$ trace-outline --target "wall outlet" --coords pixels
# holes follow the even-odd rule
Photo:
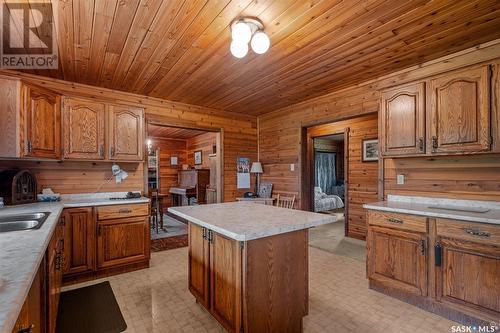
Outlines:
[[[290,164],[290,171],[294,171],[295,170],[295,166],[292,162],[292,164]]]
[[[405,183],[405,176],[402,174],[398,174],[397,177],[397,184],[400,185],[404,185]]]

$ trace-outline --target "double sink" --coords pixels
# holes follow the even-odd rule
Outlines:
[[[36,213],[29,213],[15,214],[0,216],[0,233],[5,232],[26,230],[33,229],[39,229],[43,224],[49,215],[49,212],[40,212]]]

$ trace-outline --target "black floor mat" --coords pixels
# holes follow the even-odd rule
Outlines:
[[[111,287],[110,283],[107,281],[98,284],[61,293],[56,328],[56,333],[114,333],[123,332],[127,327]]]

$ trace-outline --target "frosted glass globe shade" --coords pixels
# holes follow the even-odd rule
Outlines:
[[[245,57],[248,52],[248,45],[247,43],[243,43],[236,41],[233,40],[231,43],[230,48],[230,50],[233,56],[237,58],[241,58]]]
[[[266,53],[270,46],[270,42],[269,38],[264,32],[260,31],[255,33],[251,41],[251,46],[254,52],[258,54],[261,54]]]
[[[252,35],[252,31],[249,25],[243,22],[239,22],[235,24],[234,24],[232,28],[232,40],[235,41],[242,43],[249,43],[251,39]]]

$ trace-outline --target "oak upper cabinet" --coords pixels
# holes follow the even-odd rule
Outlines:
[[[21,150],[22,156],[29,157],[42,158],[59,159],[61,155],[61,97],[57,94],[41,88],[24,84],[22,86],[22,114],[21,118],[24,122],[24,140],[21,140]]]
[[[429,105],[428,110],[430,118],[428,144],[432,153],[461,153],[487,151],[491,149],[490,90],[490,72],[489,65],[451,73],[431,80],[429,86]]]
[[[209,308],[209,264],[209,243],[207,239],[207,229],[191,223],[189,225],[189,250],[188,254],[189,258],[188,269],[188,286],[190,291],[204,307]]]
[[[390,89],[382,92],[381,111],[381,152],[385,156],[425,154],[425,85],[423,82]]]
[[[419,296],[427,296],[427,248],[426,219],[414,216],[405,216],[375,212],[370,211],[368,220],[370,224],[367,237],[367,268],[368,278],[384,286],[393,288]]]
[[[105,158],[105,104],[93,101],[89,101],[71,98],[64,99],[63,122],[63,137],[64,147],[63,158],[68,159],[88,159],[97,160]]]
[[[144,111],[143,109],[126,106],[110,105],[108,115],[108,130],[109,152],[109,159],[116,160],[141,161],[143,158],[143,151],[145,139],[144,132]]]
[[[93,271],[95,266],[95,221],[93,216],[91,207],[85,207],[81,208],[69,208],[63,210],[62,220],[65,225],[64,230],[64,257],[63,274],[69,275]]]
[[[437,253],[441,255],[436,258],[435,265],[437,269],[436,285],[437,289],[436,294],[438,301],[460,307],[471,313],[479,313],[480,318],[487,315],[489,320],[496,321],[500,316],[500,226],[442,219],[437,219]]]
[[[123,265],[148,260],[150,256],[150,238],[148,212],[148,204],[139,204],[131,206],[119,205],[97,207],[97,269],[108,268],[112,266]]]

